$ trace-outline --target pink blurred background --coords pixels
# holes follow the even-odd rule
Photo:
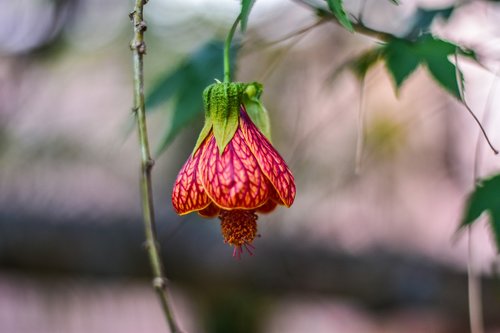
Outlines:
[[[219,234],[217,221],[175,216],[170,203],[170,193],[175,175],[189,153],[203,122],[201,117],[179,135],[166,152],[157,158],[154,170],[154,189],[160,242],[165,253],[167,274],[171,279],[176,314],[186,332],[346,332],[468,332],[466,270],[469,257],[466,232],[456,233],[465,199],[473,187],[476,145],[479,129],[466,109],[439,87],[422,68],[412,75],[397,95],[382,62],[369,71],[363,88],[349,71],[342,71],[332,83],[331,76],[342,64],[377,43],[368,37],[349,33],[330,21],[284,42],[272,43],[317,21],[313,12],[298,1],[260,0],[255,5],[238,59],[237,80],[262,82],[265,87],[263,98],[272,120],[274,144],[288,162],[296,177],[298,192],[294,206],[260,218],[256,256],[236,262]],[[158,302],[150,286],[146,255],[141,248],[143,239],[138,189],[139,151],[132,114],[132,92],[129,12],[133,3],[116,0],[3,1],[0,13],[0,333],[167,332]],[[146,91],[188,55],[210,39],[223,37],[240,9],[238,0],[151,0],[145,8],[147,24]],[[440,36],[476,50],[484,67],[460,58],[460,67],[465,75],[466,99],[480,119],[489,111],[484,126],[495,146],[500,147],[497,81],[500,6],[494,1],[462,1],[449,20],[435,19],[431,30]],[[453,1],[403,1],[398,7],[386,0],[345,1],[346,9],[356,18],[362,10],[364,23],[370,27],[403,35],[419,7],[430,9],[453,5]],[[472,229],[473,267],[483,275],[486,332],[500,332],[497,260],[493,240],[484,220]],[[172,119],[172,101],[150,112],[148,119],[153,146],[157,145]],[[478,175],[482,177],[498,171],[500,164],[481,137]],[[355,173],[360,104],[365,114],[360,173]]]

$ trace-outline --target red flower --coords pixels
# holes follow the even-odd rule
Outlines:
[[[225,242],[235,247],[232,255],[240,257],[244,246],[251,255],[252,243],[257,234],[257,213],[264,213],[271,212],[278,205],[291,206],[295,198],[296,190],[293,176],[285,162],[268,140],[254,124],[247,113],[242,103],[239,108],[239,116],[237,128],[221,154],[212,128],[183,166],[178,175],[172,192],[172,203],[179,216],[197,211],[203,217],[214,217],[218,215],[221,220],[221,227]]]

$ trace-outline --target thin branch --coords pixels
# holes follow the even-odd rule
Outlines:
[[[463,104],[471,115],[479,127],[483,135],[489,146],[494,153],[495,154],[499,154],[498,150],[494,147],[489,138],[485,130],[480,121],[469,106],[465,99],[463,82],[461,76],[458,61],[458,50],[456,50],[454,55],[455,63],[456,74],[456,78],[458,85],[460,97],[462,101]]]
[[[474,268],[473,235],[472,225],[468,227],[468,259],[467,263],[468,283],[469,312],[470,324],[471,333],[484,333],[482,298],[481,294],[482,286],[481,280]],[[500,68],[498,68],[493,79],[486,101],[482,118],[482,123],[487,123],[490,112],[496,86],[500,72]],[[481,155],[481,133],[479,133],[476,142],[474,162],[473,179],[474,184],[479,180],[479,174]]]
[[[468,256],[467,260],[468,294],[469,317],[471,333],[484,333],[481,285],[480,277],[475,270],[474,265],[472,230],[472,225],[468,225]],[[457,50],[455,50],[454,58],[455,60],[455,72],[458,85],[460,98],[467,109],[479,125],[489,144],[489,141],[481,124],[478,119],[466,103],[464,92],[464,85],[459,68]],[[475,184],[477,177],[477,169],[474,167],[473,183]],[[490,147],[495,151],[491,144]],[[476,150],[476,159],[478,156]]]
[[[181,332],[174,318],[173,313],[170,307],[167,291],[167,280],[164,273],[155,228],[155,220],[151,179],[151,172],[155,161],[151,157],[147,130],[144,95],[144,84],[143,57],[146,52],[146,46],[144,40],[144,32],[147,28],[143,18],[143,7],[147,1],[145,0],[136,0],[133,11],[130,14],[130,18],[133,22],[134,36],[130,45],[133,53],[134,112],[136,116],[138,129],[141,152],[141,169],[140,184],[144,225],[146,240],[146,247],[153,275],[153,285],[160,299],[165,317],[171,332],[176,333]]]
[[[260,42],[251,42],[251,40],[245,44],[245,48],[244,52],[239,52],[245,55],[255,52],[260,52],[264,49],[286,41],[292,38],[297,37],[304,34],[317,27],[328,21],[327,19],[321,18],[312,24],[291,33],[272,41],[259,43]]]
[[[351,23],[355,32],[377,39],[381,41],[387,41],[396,37],[389,33],[372,29],[366,26],[359,20],[354,23],[351,19]],[[340,25],[340,23],[334,14],[325,9],[319,8],[312,3],[311,3],[306,0],[291,0],[299,4],[307,7],[315,11],[320,17],[329,19]]]
[[[365,77],[363,77],[360,83],[360,97],[358,115],[357,141],[356,146],[355,169],[355,175],[360,175],[361,174],[363,154],[363,148],[365,137],[364,138],[365,124],[365,109],[364,105],[365,93]]]
[[[287,45],[278,51],[278,52],[271,61],[267,67],[267,68],[263,74],[259,77],[260,81],[266,81],[268,77],[269,77],[286,55],[290,52],[292,48],[296,45],[307,35],[303,34],[300,34],[302,35],[297,35],[296,38]]]
[[[485,103],[483,115],[481,121],[483,124],[487,124],[489,119],[492,104],[495,96],[494,92],[496,88],[498,80],[498,76],[500,75],[500,67],[495,71],[493,80]],[[475,150],[474,165],[474,182],[478,181],[479,175],[479,166],[482,154],[481,143],[481,132],[479,132],[477,137]]]

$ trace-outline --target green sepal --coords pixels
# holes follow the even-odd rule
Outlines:
[[[210,127],[204,130],[208,133],[211,127],[221,155],[227,145],[233,137],[239,125],[239,111],[242,100],[242,95],[245,84],[232,82],[230,83],[215,83],[206,88],[203,94],[206,116],[206,125],[210,119]],[[199,139],[200,145],[203,139]]]
[[[204,126],[201,131],[198,138],[192,153],[194,155],[201,145],[206,138],[209,134],[212,128],[212,122],[210,118],[206,117]]]
[[[257,82],[253,82],[246,85],[243,95],[243,103],[245,107],[247,113],[252,121],[257,127],[266,137],[271,142],[271,128],[269,114],[260,100],[261,95],[263,91],[263,85]]]

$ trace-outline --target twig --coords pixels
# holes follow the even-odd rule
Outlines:
[[[379,31],[370,28],[366,26],[359,21],[355,22],[350,21],[353,27],[354,31],[367,36],[372,37],[381,41],[387,41],[396,37],[394,35],[387,32]],[[316,11],[319,16],[330,19],[340,25],[340,23],[334,14],[325,9],[319,8],[306,0],[291,0]]]
[[[482,299],[481,294],[482,285],[480,277],[478,276],[473,264],[474,260],[473,243],[473,235],[472,224],[468,229],[468,288],[470,327],[472,333],[484,333]],[[482,123],[487,123],[490,112],[498,77],[500,73],[500,68],[498,68],[495,74],[485,105],[482,119]],[[479,174],[481,155],[481,131],[478,135],[476,142],[473,175],[473,180],[474,184],[479,180]]]
[[[493,80],[485,103],[483,115],[481,121],[483,124],[487,124],[489,119],[492,104],[495,96],[494,92],[496,88],[498,80],[498,76],[500,75],[500,66],[495,72]],[[479,166],[482,154],[481,143],[481,132],[479,132],[477,137],[475,150],[474,165],[474,182],[478,181],[479,175]]]
[[[245,49],[242,55],[247,55],[256,52],[260,52],[264,49],[284,42],[292,38],[302,35],[319,26],[328,21],[327,19],[321,18],[310,25],[288,34],[275,40],[270,41],[261,43],[257,42],[252,42],[249,40],[245,45]]]
[[[481,286],[481,280],[474,268],[473,246],[472,233],[472,225],[469,225],[468,230],[468,251],[467,266],[468,288],[469,317],[471,333],[484,333],[483,318]],[[460,98],[467,109],[479,125],[489,144],[489,141],[481,124],[478,119],[467,104],[465,100],[464,87],[459,68],[457,50],[456,50],[454,55],[455,63],[455,70]],[[476,182],[478,169],[474,166],[473,184],[475,185]],[[490,143],[490,147],[495,151],[495,150]],[[478,156],[476,150],[476,159]]]
[[[356,146],[355,169],[355,174],[359,175],[361,174],[363,154],[364,135],[365,125],[365,109],[364,105],[365,93],[365,77],[363,77],[360,83],[360,97],[358,113],[358,118],[357,139]]]
[[[142,202],[143,219],[145,231],[146,243],[146,247],[153,275],[153,285],[160,299],[163,311],[170,329],[171,333],[177,333],[181,332],[174,318],[173,313],[169,305],[169,301],[167,293],[167,280],[164,273],[155,228],[155,220],[151,179],[151,173],[154,161],[151,157],[148,138],[145,109],[144,91],[143,57],[146,52],[146,48],[144,40],[144,32],[147,28],[146,24],[143,19],[143,7],[148,0],[135,0],[134,10],[130,13],[130,18],[133,23],[134,36],[130,45],[133,53],[134,112],[137,120],[141,153],[141,167],[140,186]]]
[[[463,83],[460,72],[458,61],[458,49],[454,52],[456,80],[458,84],[459,92],[460,97],[463,104],[471,115],[479,127],[483,135],[489,146],[494,153],[495,154],[499,154],[498,150],[494,147],[489,138],[485,130],[480,121],[469,106],[465,99]]]

